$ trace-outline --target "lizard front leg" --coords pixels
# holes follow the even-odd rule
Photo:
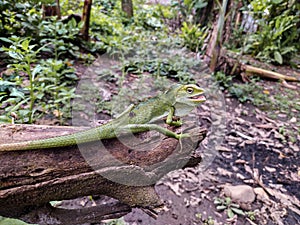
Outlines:
[[[153,130],[163,134],[169,137],[179,139],[187,137],[191,137],[190,136],[189,134],[178,134],[165,128],[155,124],[130,124],[126,125],[119,129],[122,131],[123,130],[127,131],[129,130],[134,133],[149,131]]]
[[[175,108],[173,107],[171,107],[169,112],[167,116],[166,122],[168,125],[175,126],[181,126],[182,124],[182,120],[180,119],[176,121],[173,120],[173,116],[175,115]]]

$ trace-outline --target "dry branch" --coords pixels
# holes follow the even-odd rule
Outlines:
[[[72,199],[83,196],[96,195],[104,195],[112,197],[120,201],[118,206],[103,215],[95,209],[72,212],[77,216],[81,211],[84,217],[88,218],[88,211],[95,211],[97,220],[121,216],[129,212],[132,207],[156,208],[162,204],[154,189],[155,182],[169,172],[189,165],[193,166],[200,162],[200,156],[192,156],[198,141],[204,138],[206,131],[202,129],[197,129],[197,139],[188,139],[181,149],[177,139],[163,138],[161,142],[149,150],[137,149],[132,149],[116,139],[103,140],[104,152],[99,147],[99,142],[91,143],[80,146],[72,146],[68,147],[27,151],[5,152],[0,153],[0,205],[6,207],[0,207],[0,215],[25,219],[29,222],[43,224],[40,219],[45,217],[63,221],[62,224],[74,224],[74,219],[66,221],[55,212],[63,212],[48,205],[49,201],[57,200]],[[64,135],[81,130],[84,128],[22,125],[0,125],[0,144],[5,143]],[[146,140],[153,136],[153,132],[144,132],[133,137]]]
[[[275,72],[263,69],[248,65],[242,65],[242,70],[243,70],[248,74],[255,74],[265,78],[277,79],[279,80],[294,81],[298,81],[299,83],[300,79],[298,78],[285,75]]]
[[[292,72],[293,76],[286,75],[281,73],[272,71],[276,69],[276,67],[266,63],[260,62],[248,56],[244,55],[242,56],[238,54],[223,48],[220,55],[220,59],[218,61],[218,69],[224,71],[224,73],[231,75],[236,74],[240,74],[248,76],[253,75],[257,75],[263,78],[270,79],[276,79],[281,81],[284,83],[285,81],[300,82],[300,77],[297,76],[297,73]]]

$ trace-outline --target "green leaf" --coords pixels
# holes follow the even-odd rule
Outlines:
[[[3,86],[1,85],[5,86],[9,86],[9,85],[13,86],[17,85],[15,83],[8,81],[6,81],[0,80],[0,86]]]
[[[21,45],[23,50],[26,50],[24,51],[28,50],[30,41],[31,40],[27,39],[23,41]]]
[[[1,40],[5,42],[7,42],[13,44],[14,42],[13,41],[9,39],[4,37],[0,37],[0,41]]]
[[[219,211],[220,211],[224,210],[228,207],[224,205],[220,205],[215,208]]]
[[[279,4],[283,1],[281,0],[272,0],[272,3],[275,4]]]
[[[22,61],[24,57],[23,58],[23,54],[22,56],[21,54],[14,51],[9,51],[8,54],[11,58],[16,59]]]
[[[44,68],[42,66],[38,64],[33,70],[32,72],[33,78],[34,81],[36,75],[39,73],[40,73],[40,71]]]
[[[233,218],[235,214],[233,212],[230,208],[227,210],[227,214],[228,218]]]
[[[2,217],[0,215],[0,225],[29,225],[29,224],[24,222],[20,220],[8,218]]]
[[[244,211],[240,209],[232,207],[231,206],[231,210],[235,213],[239,215],[245,215]]]
[[[15,88],[13,88],[10,94],[10,96],[14,97],[18,97],[22,99],[26,98],[25,97],[24,93],[20,91]]]
[[[11,120],[8,116],[4,115],[1,115],[0,118],[0,122],[5,123],[11,122]],[[0,225],[1,223],[1,215],[0,217]]]
[[[274,54],[275,61],[279,63],[280,64],[284,63],[283,62],[283,60],[281,54],[277,51],[275,51]]]
[[[219,198],[215,198],[214,203],[216,205],[223,204],[223,200]]]
[[[231,198],[230,197],[226,197],[225,199],[225,203],[226,205],[230,205],[231,203]]]
[[[208,3],[206,2],[199,1],[193,6],[197,9],[200,9],[206,7]]]

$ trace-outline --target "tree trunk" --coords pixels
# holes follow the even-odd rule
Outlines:
[[[59,20],[60,19],[61,19],[60,5],[59,0],[56,0],[56,4],[55,6],[51,5],[47,5],[43,4],[42,6],[43,14],[43,18],[54,16],[57,16]]]
[[[174,138],[165,138],[150,150],[143,151],[143,146],[139,149],[133,149],[125,145],[117,139],[103,140],[102,143],[96,142],[82,145],[48,149],[41,149],[26,151],[20,151],[0,152],[0,205],[6,207],[0,207],[0,215],[24,219],[28,222],[42,224],[42,218],[54,219],[58,221],[63,221],[62,224],[74,224],[74,216],[88,218],[91,212],[95,217],[90,218],[93,223],[97,217],[98,220],[121,216],[129,212],[132,206],[153,209],[162,204],[154,189],[155,182],[170,171],[189,166],[194,166],[201,161],[200,156],[193,156],[195,148],[204,137],[207,132],[203,129],[197,129],[197,138],[183,140],[181,144]],[[61,127],[22,125],[0,125],[0,144],[5,143],[44,138],[72,133],[84,129],[73,127]],[[69,211],[48,206],[49,201],[77,198],[91,195],[104,195],[112,197],[121,202],[111,206],[112,209],[103,214],[103,210],[98,211],[100,206],[84,210]],[[153,136],[153,132],[144,132],[132,137],[147,140]],[[69,221],[62,215],[73,215]]]
[[[133,5],[132,0],[122,0],[121,5],[122,3],[122,9],[126,14],[128,18],[132,18],[133,16]]]
[[[58,19],[61,19],[61,15],[60,6],[59,0],[56,0],[56,6],[57,10],[56,8],[57,12]]]

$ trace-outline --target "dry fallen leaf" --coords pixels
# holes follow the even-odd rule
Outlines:
[[[271,167],[265,166],[265,168],[264,166],[265,170],[271,173],[277,172],[276,171],[276,169]]]
[[[174,183],[167,181],[168,182],[164,182],[164,185],[170,188],[177,196],[181,196],[183,192],[183,191],[180,187],[180,183]]]

